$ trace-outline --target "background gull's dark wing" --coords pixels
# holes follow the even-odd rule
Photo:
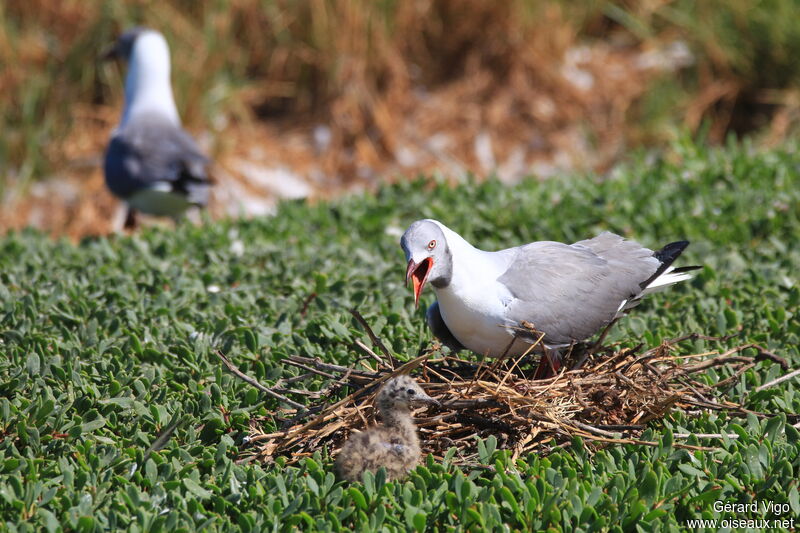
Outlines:
[[[105,173],[107,185],[113,193],[122,198],[127,198],[137,191],[167,184],[171,191],[184,196],[190,203],[203,206],[207,204],[210,181],[206,170],[209,160],[203,155],[190,135],[167,119],[155,114],[148,114],[132,120],[118,130],[111,140],[105,157]]]

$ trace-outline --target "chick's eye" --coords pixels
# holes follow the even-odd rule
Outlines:
[[[410,388],[408,389],[407,390],[407,394],[411,396],[415,395],[415,390]]]
[[[428,243],[427,247],[429,250],[433,250],[436,246],[437,243],[436,240],[432,240]]]

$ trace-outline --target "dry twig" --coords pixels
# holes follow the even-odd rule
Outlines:
[[[217,350],[216,354],[222,361],[231,373],[268,395],[293,407],[301,411],[306,411],[306,406],[294,401],[287,397],[263,385],[253,378],[243,373],[234,365],[230,361],[221,351]]]

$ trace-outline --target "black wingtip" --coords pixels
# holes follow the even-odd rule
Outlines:
[[[691,265],[693,266],[689,266],[677,267],[670,272],[672,273],[682,273],[696,270],[704,268],[700,265]]]
[[[654,257],[659,260],[661,264],[654,274],[649,278],[641,283],[640,282],[640,287],[645,288],[654,280],[660,276],[681,254],[686,249],[690,243],[687,240],[683,240],[670,243],[654,253]]]
[[[662,264],[666,264],[668,266],[687,248],[690,243],[686,240],[669,243],[660,250],[656,251],[654,255]]]

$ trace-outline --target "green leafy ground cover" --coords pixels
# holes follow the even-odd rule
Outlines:
[[[673,146],[675,157],[636,160],[599,181],[577,177],[505,187],[496,182],[450,188],[420,181],[382,188],[378,195],[348,198],[328,204],[285,203],[274,218],[145,231],[138,236],[87,240],[77,245],[28,232],[0,238],[0,530],[94,531],[108,529],[151,531],[320,529],[450,530],[487,528],[572,530],[676,530],[695,518],[799,519],[800,433],[785,414],[800,412],[797,379],[756,394],[753,388],[782,374],[779,365],[762,361],[736,381],[726,394],[751,409],[775,414],[774,419],[736,419],[717,413],[692,418],[676,412],[643,435],[660,446],[611,446],[594,454],[579,440],[547,457],[529,456],[512,465],[502,450],[483,449],[482,460],[498,470],[464,470],[429,459],[403,482],[385,483],[380,477],[350,486],[335,482],[325,451],[296,467],[237,464],[250,418],[273,413],[278,405],[224,371],[213,350],[222,349],[241,369],[268,385],[293,372],[277,362],[286,355],[301,354],[347,364],[356,356],[349,346],[356,337],[369,341],[346,310],[355,305],[398,355],[410,359],[430,337],[403,281],[404,265],[396,230],[425,215],[441,219],[481,247],[500,247],[538,239],[575,240],[608,228],[654,247],[684,236],[692,241],[683,264],[702,263],[706,268],[689,284],[652,299],[617,327],[612,337],[629,345],[655,342],[685,333],[725,334],[740,330],[740,336],[723,344],[701,341],[683,346],[687,353],[756,341],[799,367],[800,174],[794,145],[764,153],[745,145],[709,150],[688,142]],[[715,451],[693,453],[672,446],[677,432],[732,433],[740,437],[682,441],[716,447]],[[788,504],[787,511],[738,513],[714,511],[714,501]],[[160,433],[177,422],[175,433],[162,449],[148,453]],[[708,373],[711,381],[727,377],[724,369]],[[310,293],[318,294],[304,315],[301,311]]]

